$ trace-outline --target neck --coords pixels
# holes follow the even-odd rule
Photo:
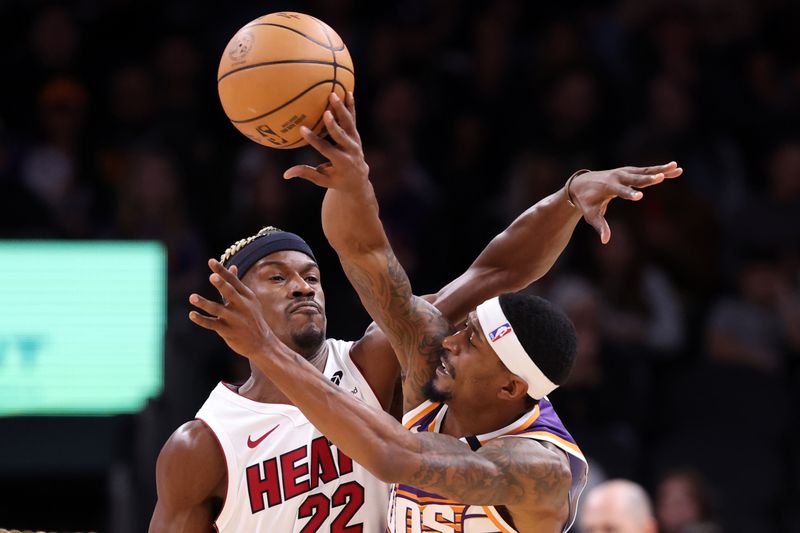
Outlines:
[[[479,405],[462,405],[447,403],[448,408],[441,432],[457,438],[470,435],[479,435],[493,432],[510,424],[527,412],[522,402],[498,402],[493,404],[483,403]]]
[[[274,384],[270,378],[254,365],[251,364],[251,374],[247,381],[240,386],[238,392],[241,395],[249,399],[261,403],[294,405],[279,388]],[[324,341],[317,350],[307,360],[321,372],[324,372],[328,354],[327,345]]]

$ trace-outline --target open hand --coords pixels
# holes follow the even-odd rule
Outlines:
[[[664,165],[648,167],[623,167],[610,170],[586,172],[575,177],[571,182],[567,193],[575,204],[581,211],[584,219],[600,234],[601,241],[604,245],[610,240],[611,230],[605,218],[605,214],[610,201],[617,197],[637,202],[643,198],[643,193],[637,189],[645,188],[662,182],[666,179],[672,179],[681,175],[683,171],[674,161]]]
[[[331,109],[324,111],[323,120],[327,130],[335,145],[315,134],[309,128],[301,127],[301,136],[324,157],[328,159],[326,163],[313,167],[306,165],[295,165],[284,172],[284,179],[300,177],[322,187],[345,191],[356,190],[368,183],[369,169],[365,161],[360,136],[356,128],[354,98],[352,93],[348,92],[345,105],[336,93],[331,93],[329,99]]]
[[[212,271],[209,279],[222,297],[225,303],[213,302],[197,294],[190,294],[189,301],[192,305],[205,312],[205,315],[193,310],[189,312],[189,320],[206,329],[214,331],[225,341],[232,350],[246,357],[251,358],[265,352],[271,343],[280,342],[275,336],[262,316],[259,303],[254,293],[237,278],[236,265],[228,269],[215,259],[210,259],[208,263]]]

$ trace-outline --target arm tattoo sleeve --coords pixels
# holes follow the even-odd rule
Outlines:
[[[451,326],[434,306],[412,294],[411,285],[405,272],[390,247],[379,254],[371,255],[369,261],[342,261],[345,273],[359,295],[368,312],[388,337],[401,363],[404,395],[404,412],[423,402],[422,388],[431,378],[441,356],[441,340],[451,332]]]
[[[571,478],[566,457],[547,449],[532,440],[519,438],[498,439],[476,452],[472,452],[467,445],[454,438],[439,434],[420,433],[419,461],[417,469],[408,475],[408,484],[455,500],[461,503],[476,505],[517,505],[521,504],[553,507],[558,509],[565,504]]]

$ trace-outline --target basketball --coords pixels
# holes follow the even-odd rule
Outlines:
[[[240,29],[229,42],[222,55],[218,70],[218,93],[225,113],[235,127],[251,140],[267,147],[285,149],[301,147],[307,144],[300,135],[300,126],[305,125],[318,134],[325,128],[321,118],[328,105],[329,94],[334,91],[343,99],[354,86],[354,72],[351,58],[345,44],[335,31],[323,22],[309,15],[291,12],[277,12],[257,18]]]

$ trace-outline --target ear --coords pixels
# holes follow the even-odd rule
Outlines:
[[[515,401],[525,397],[527,394],[528,388],[528,384],[516,375],[509,373],[508,379],[498,392],[498,398],[507,401]]]

